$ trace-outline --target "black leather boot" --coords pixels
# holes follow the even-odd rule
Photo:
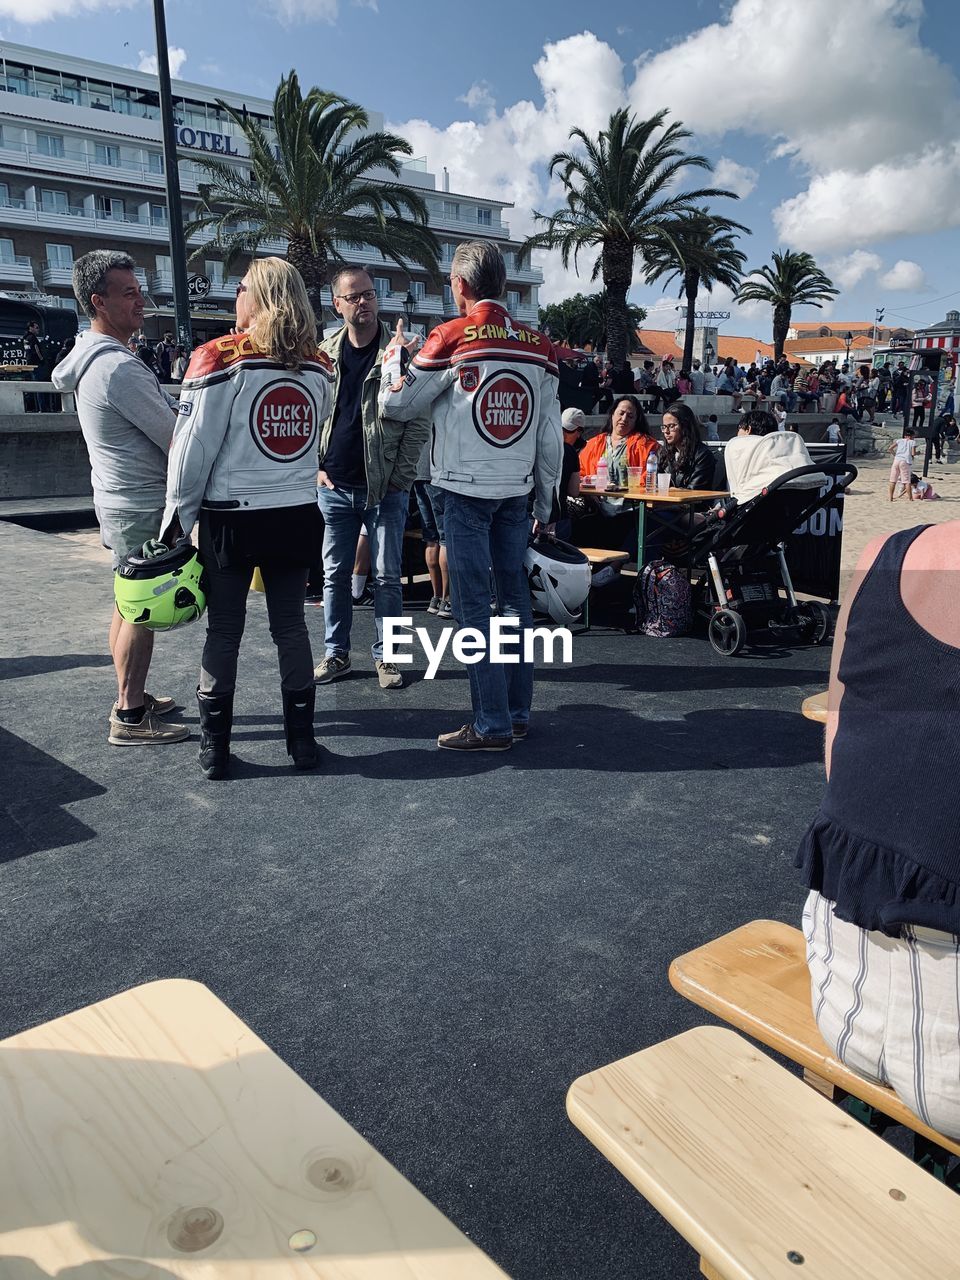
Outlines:
[[[282,690],[283,706],[287,751],[292,758],[296,768],[300,770],[315,769],[320,762],[318,745],[314,736],[315,687],[311,685],[300,691]]]
[[[198,687],[197,696],[200,719],[201,737],[198,758],[201,770],[209,780],[219,780],[228,777],[230,756],[229,747],[232,724],[233,694],[214,695],[202,693]]]

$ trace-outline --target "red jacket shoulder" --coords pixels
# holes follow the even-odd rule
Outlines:
[[[257,354],[257,349],[247,334],[228,334],[210,341],[195,350],[191,357],[184,381],[195,381],[226,369],[245,356]]]

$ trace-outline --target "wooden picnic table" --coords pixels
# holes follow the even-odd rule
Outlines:
[[[638,503],[638,565],[644,564],[646,508],[658,506],[676,508],[686,507],[692,520],[693,507],[700,502],[718,501],[730,497],[729,491],[697,490],[670,487],[665,493],[648,491],[643,487],[630,487],[618,490],[600,489],[585,485],[581,480],[580,496],[592,496],[626,500]]]
[[[247,1280],[255,1275],[284,1280],[506,1280],[503,1272],[205,987],[179,978],[142,985],[0,1042],[0,1275],[5,1280],[34,1280],[41,1275],[159,1275],[205,1280]],[[315,1028],[319,1041],[337,1035],[334,1025]]]

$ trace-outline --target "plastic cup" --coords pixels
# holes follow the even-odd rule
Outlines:
[[[629,489],[642,489],[644,482],[644,469],[637,467],[627,467],[627,481]]]
[[[667,473],[657,475],[657,490],[659,495],[665,495],[669,492],[670,486],[670,482],[671,476]]]

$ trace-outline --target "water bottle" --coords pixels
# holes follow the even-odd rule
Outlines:
[[[596,489],[606,489],[609,481],[609,476],[608,465],[605,459],[600,459],[597,464],[596,483]]]
[[[647,493],[657,493],[657,476],[658,468],[657,457],[655,453],[651,453],[646,463],[645,480],[645,489]]]

